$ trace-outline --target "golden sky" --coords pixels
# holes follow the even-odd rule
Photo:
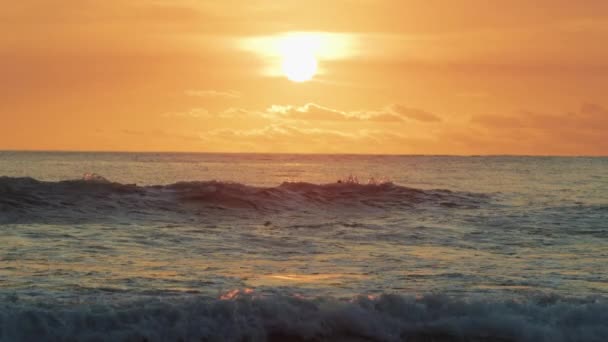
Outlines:
[[[521,154],[608,155],[608,1],[524,0],[501,1],[475,0],[310,0],[306,1],[166,0],[20,0],[0,4],[0,149],[259,152],[446,154]],[[294,67],[314,71],[313,79],[294,82],[289,70]]]

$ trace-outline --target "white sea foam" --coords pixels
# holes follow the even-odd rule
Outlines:
[[[418,298],[386,295],[373,298],[361,297],[348,301],[327,298],[309,299],[282,296],[278,297],[256,297],[249,294],[225,300],[192,297],[172,300],[151,299],[125,303],[64,305],[7,303],[0,306],[0,340],[5,341],[161,341],[528,341],[532,342],[605,341],[608,336],[608,303],[592,299],[572,301],[556,297],[544,298],[531,298],[526,302],[503,301],[459,300],[437,295],[430,295]]]

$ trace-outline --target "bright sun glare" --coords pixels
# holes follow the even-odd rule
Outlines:
[[[283,56],[282,68],[283,72],[288,79],[295,82],[303,82],[312,79],[316,72],[317,68],[317,60],[313,54],[305,53],[291,53]]]
[[[320,38],[310,35],[295,35],[285,37],[279,44],[279,49],[282,56],[282,70],[285,76],[290,80],[296,82],[303,82],[312,79],[317,70],[318,63],[315,54],[320,45]]]
[[[318,32],[287,32],[275,35],[251,37],[239,41],[240,48],[251,51],[262,57],[265,62],[262,69],[262,74],[273,77],[282,76],[294,82],[307,82],[317,75],[326,73],[328,71],[323,69],[323,62],[347,58],[356,52],[356,43],[354,38],[346,34]]]

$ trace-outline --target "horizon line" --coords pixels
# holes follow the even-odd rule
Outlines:
[[[230,151],[226,152],[220,151],[152,151],[130,150],[63,150],[59,149],[55,150],[33,149],[0,149],[0,153],[10,152],[11,153],[108,153],[127,154],[131,153],[148,154],[217,154],[250,155],[309,155],[330,156],[334,155],[357,156],[399,156],[422,157],[535,157],[590,158],[607,158],[608,154],[589,155],[561,154],[513,154],[509,153],[499,154],[438,154],[394,153],[337,153],[305,152],[238,152]]]

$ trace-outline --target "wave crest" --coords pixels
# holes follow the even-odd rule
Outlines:
[[[316,184],[301,182],[286,182],[274,187],[258,187],[232,182],[210,181],[196,181],[180,182],[168,185],[142,186],[112,182],[98,175],[86,174],[83,179],[54,182],[39,181],[31,178],[20,178],[0,177],[0,209],[9,216],[30,215],[46,209],[59,210],[72,210],[74,215],[84,212],[102,214],[112,211],[128,212],[133,211],[144,211],[153,212],[157,210],[176,212],[197,211],[208,209],[248,209],[273,212],[292,210],[314,210],[332,208],[346,210],[374,209],[380,210],[403,209],[421,205],[465,208],[476,207],[487,201],[486,195],[444,190],[423,190],[406,187],[387,182],[378,182],[367,184],[361,184],[354,182],[339,182],[327,184]]]
[[[467,341],[604,341],[608,333],[608,302],[597,300],[570,300],[558,297],[546,298],[532,298],[525,302],[517,301],[459,300],[440,295],[430,295],[418,298],[393,295],[382,295],[376,298],[363,296],[350,301],[327,298],[308,299],[286,296],[259,297],[244,295],[228,300],[197,297],[163,299],[159,298],[142,299],[134,302],[60,305],[56,304],[35,305],[16,302],[3,305],[0,311],[0,339],[7,341],[81,340],[112,341],[124,340],[135,341],[435,341],[444,342]]]

